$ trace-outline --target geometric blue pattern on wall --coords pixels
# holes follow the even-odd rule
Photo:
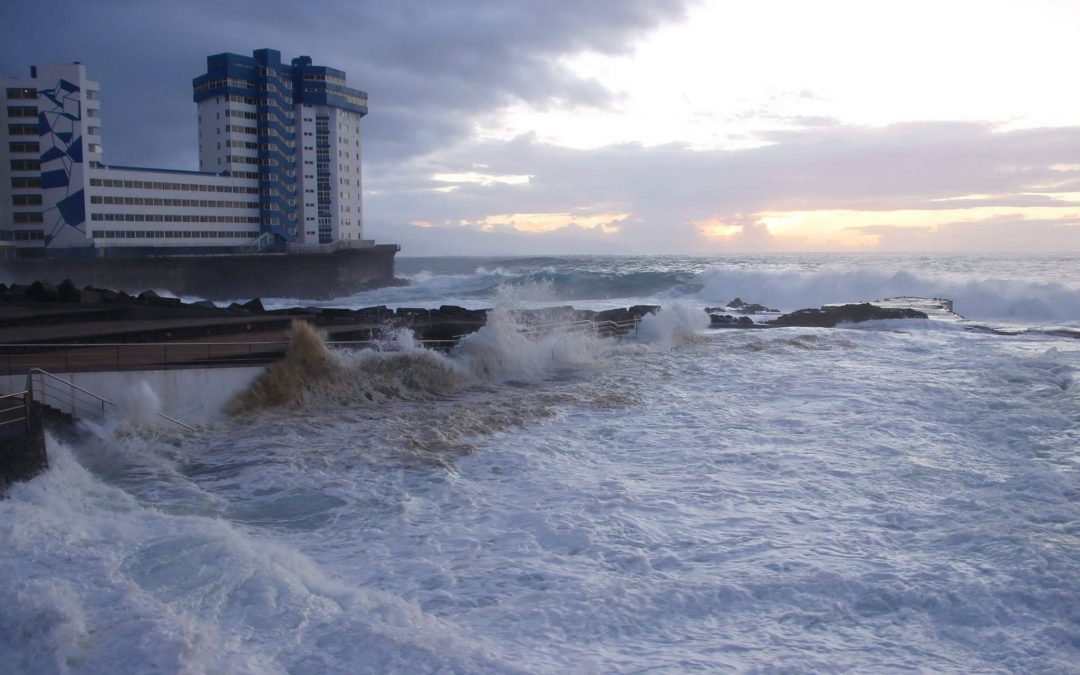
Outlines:
[[[46,189],[62,188],[69,185],[69,175],[65,170],[59,169],[41,173],[41,188]]]
[[[53,147],[40,154],[40,162],[48,162],[53,160],[62,158],[67,156],[67,153],[62,149],[58,147]]]
[[[56,216],[50,231],[44,234],[46,247],[66,227],[72,227],[84,234],[85,213],[84,192],[81,188],[72,194],[71,178],[75,165],[83,163],[82,136],[75,133],[82,118],[80,88],[75,84],[61,78],[52,89],[39,89],[38,132],[43,150],[39,156],[42,164],[41,183],[43,189],[55,189],[66,188],[66,195],[58,200],[54,209],[47,209],[43,212],[55,211]],[[53,104],[48,109],[41,99]],[[53,165],[46,167],[47,162]]]
[[[82,163],[83,157],[82,138],[79,136],[69,143],[66,154],[71,159],[73,163]]]
[[[85,208],[84,191],[80,190],[61,200],[57,204],[57,208],[63,220],[69,223],[80,223],[85,221]]]

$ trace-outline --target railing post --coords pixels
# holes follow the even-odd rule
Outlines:
[[[26,384],[26,390],[24,394],[24,411],[26,428],[28,433],[32,432],[31,423],[31,416],[33,401],[33,391],[32,374],[28,372]]]
[[[116,346],[115,344],[116,356],[116,370],[119,371],[120,369],[120,348],[118,343]]]

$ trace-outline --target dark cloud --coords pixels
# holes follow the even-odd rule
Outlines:
[[[573,77],[559,66],[559,56],[587,49],[605,53],[627,52],[639,35],[684,15],[685,0],[566,0],[538,3],[525,0],[414,1],[346,0],[319,3],[242,1],[137,2],[130,0],[4,3],[0,19],[6,30],[0,45],[0,73],[24,75],[32,63],[78,60],[87,64],[91,77],[101,81],[106,161],[189,168],[197,164],[195,108],[191,100],[191,79],[205,70],[206,55],[227,51],[245,54],[262,47],[278,48],[286,59],[305,53],[318,63],[346,70],[351,85],[369,92],[372,109],[365,129],[368,165],[390,163],[451,144],[470,131],[475,116],[516,100],[536,105],[604,105],[613,95],[600,84]]]
[[[108,0],[100,2],[3,3],[0,24],[8,28],[0,47],[0,74],[24,74],[32,62],[81,60],[101,83],[106,161],[192,169],[197,164],[195,114],[189,81],[203,71],[207,54],[270,47],[348,71],[350,84],[370,92],[371,113],[365,122],[365,222],[369,235],[418,247],[420,254],[462,249],[475,252],[698,251],[717,246],[769,249],[780,245],[752,215],[765,210],[858,209],[942,209],[971,206],[1027,207],[1054,203],[1042,192],[1080,192],[1080,127],[1000,131],[988,125],[963,122],[920,122],[881,127],[856,127],[828,118],[778,118],[769,102],[757,113],[765,127],[782,121],[787,131],[763,130],[750,138],[765,145],[738,151],[704,151],[677,144],[648,147],[631,144],[584,150],[555,147],[527,135],[506,142],[472,138],[474,123],[509,103],[524,102],[537,108],[611,105],[619,95],[597,82],[580,79],[562,69],[560,57],[585,49],[615,54],[629,51],[639,36],[684,16],[684,0],[558,1],[539,3],[523,0],[382,2],[363,0],[310,3],[237,1],[144,2]],[[474,232],[457,224],[509,213],[628,214],[615,235],[575,227],[554,233]],[[950,232],[979,239],[980,232],[1021,245],[1014,233],[1032,227],[1031,221],[1016,220],[968,225],[947,223],[924,234],[945,246]],[[440,193],[432,174],[470,172],[532,176],[527,184],[464,184]],[[740,233],[720,243],[703,241],[695,222],[709,219],[740,225]],[[1040,246],[1074,242],[1074,230],[1062,223],[1038,225]],[[882,244],[899,246],[921,233],[880,230]],[[991,195],[960,203],[941,200],[968,195]],[[406,224],[425,220],[442,227],[417,229]],[[814,97],[813,91],[779,93],[786,97]]]
[[[1080,177],[1080,127],[1003,131],[979,123],[905,123],[887,127],[858,127],[837,125],[770,134],[772,145],[735,151],[700,151],[679,144],[650,147],[623,145],[590,150],[576,150],[546,145],[527,135],[510,142],[470,142],[439,154],[436,166],[425,159],[400,165],[392,175],[371,180],[369,187],[385,190],[367,200],[368,223],[383,236],[390,236],[394,224],[411,220],[477,220],[496,213],[568,212],[629,213],[633,215],[610,241],[642,251],[694,251],[709,246],[692,223],[718,217],[730,224],[744,224],[743,234],[721,245],[767,250],[777,245],[762,228],[737,218],[766,210],[856,209],[861,210],[929,209],[940,210],[979,206],[1013,207],[1070,205],[1035,193],[1071,185]],[[526,185],[463,185],[451,193],[432,192],[431,173],[468,171],[479,162],[492,174],[531,174],[533,179]],[[980,193],[994,196],[981,200],[940,201]]]

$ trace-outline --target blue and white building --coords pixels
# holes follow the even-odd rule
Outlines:
[[[193,96],[198,109],[199,171],[182,171],[108,165],[103,162],[99,84],[88,79],[85,66],[80,63],[33,65],[29,78],[11,78],[4,83],[0,128],[0,248],[21,255],[87,255],[194,254],[297,250],[312,251],[373,246],[362,237],[361,121],[367,111],[367,94],[347,87],[345,72],[315,65],[304,55],[284,65],[277,50],[262,49],[249,56],[225,53],[207,57],[207,72],[193,80]]]

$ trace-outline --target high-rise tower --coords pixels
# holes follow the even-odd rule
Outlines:
[[[277,50],[260,49],[250,57],[227,53],[207,57],[207,72],[193,80],[194,100],[198,105],[200,170],[259,180],[261,231],[304,244],[327,244],[339,240],[362,240],[361,180],[360,163],[361,142],[360,119],[367,114],[367,94],[347,87],[345,72],[313,64],[309,57],[301,56],[285,66]]]

